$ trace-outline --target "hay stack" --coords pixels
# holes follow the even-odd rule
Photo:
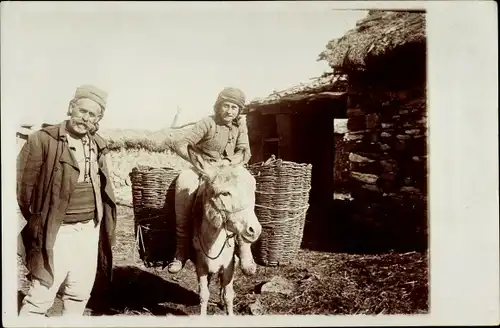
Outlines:
[[[188,124],[177,128],[167,128],[156,131],[122,129],[104,130],[99,132],[108,143],[108,149],[118,151],[122,148],[126,150],[137,150],[141,149],[151,152],[166,152],[170,150],[173,141],[181,137],[190,128],[192,124]]]

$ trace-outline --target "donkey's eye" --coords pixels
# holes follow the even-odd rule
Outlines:
[[[218,195],[223,196],[230,196],[230,192],[226,191],[222,192]]]

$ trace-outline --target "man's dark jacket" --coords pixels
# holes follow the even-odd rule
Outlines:
[[[25,251],[27,268],[32,278],[36,278],[47,287],[53,285],[53,247],[57,232],[64,218],[70,197],[76,186],[79,175],[79,167],[69,148],[66,133],[66,121],[60,124],[46,127],[29,135],[28,139],[18,155],[17,170],[17,196],[19,207],[27,223],[21,233]],[[116,202],[104,155],[108,150],[105,140],[97,134],[91,136],[97,145],[99,170],[103,208],[103,216],[100,229],[98,265],[96,285],[99,284],[99,291],[103,291],[111,280],[112,268],[112,256],[111,247],[114,243],[115,238],[116,212]]]

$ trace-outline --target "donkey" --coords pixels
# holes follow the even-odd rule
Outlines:
[[[226,315],[234,315],[233,310],[234,291],[233,280],[236,263],[235,243],[254,243],[260,236],[262,228],[254,212],[256,183],[254,178],[247,169],[240,165],[220,166],[209,166],[192,147],[188,147],[188,153],[191,163],[199,173],[201,178],[194,206],[200,210],[194,212],[193,225],[192,247],[193,252],[192,259],[195,265],[198,280],[200,301],[200,315],[206,315],[209,298],[209,283],[214,273],[218,275],[220,286],[220,302],[225,305]]]

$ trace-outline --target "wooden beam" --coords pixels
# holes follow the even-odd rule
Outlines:
[[[281,99],[259,105],[249,108],[249,112],[260,112],[264,115],[268,114],[287,113],[293,113],[296,109],[290,110],[285,106],[292,107],[297,107],[294,105],[301,103],[305,103],[319,99],[326,99],[324,98],[335,100],[339,99],[340,100],[347,97],[347,92],[336,92],[326,91],[324,92],[308,94],[295,94],[282,97]]]
[[[279,138],[278,137],[279,143],[279,157],[285,160],[291,161],[295,160],[293,155],[294,151],[294,144],[293,140],[294,136],[293,132],[292,115],[278,114],[280,115],[276,115],[277,130]]]

